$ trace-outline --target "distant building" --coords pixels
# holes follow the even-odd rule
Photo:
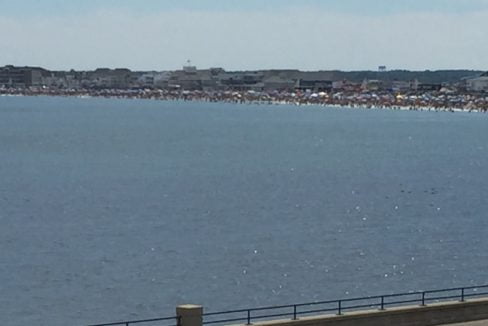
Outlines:
[[[383,65],[382,65],[378,67],[378,71],[381,72],[385,72],[387,71],[387,67]]]
[[[167,71],[162,71],[164,72],[159,72],[154,75],[154,86],[158,88],[166,88],[168,87],[169,79],[171,75],[171,73]]]
[[[171,88],[189,90],[202,90],[202,86],[201,77],[197,73],[196,69],[188,69],[188,67],[184,67],[183,70],[179,70],[172,72],[170,77],[168,81],[168,87]]]
[[[152,88],[155,87],[156,81],[157,72],[141,72],[136,75],[136,80],[133,86],[138,87]]]
[[[380,80],[364,80],[361,85],[361,89],[364,91],[378,91],[384,89],[384,82]]]
[[[48,72],[45,69],[37,67],[16,67],[11,65],[7,65],[9,66],[0,67],[0,86],[21,87],[40,86],[42,83],[42,75]]]
[[[222,89],[229,90],[234,90],[239,91],[250,90],[259,91],[263,90],[264,86],[263,80],[264,78],[264,73],[259,71],[249,71],[247,72],[227,72],[224,74],[219,75],[219,82]]]
[[[202,70],[198,70],[196,66],[192,66],[190,61],[188,59],[188,64],[180,70],[173,71],[165,74],[163,78],[167,88],[187,90],[214,90],[219,88],[219,76],[226,73],[222,68],[214,68]]]
[[[404,91],[408,91],[412,89],[413,89],[414,85],[413,86],[414,82],[406,81],[400,81],[396,80],[391,82],[391,87],[389,88],[393,91],[399,92]]]
[[[419,91],[440,91],[442,87],[442,84],[430,83],[423,83],[415,82],[413,88],[414,90]]]
[[[99,68],[94,71],[87,72],[85,79],[89,87],[106,88],[120,88],[118,89],[128,88],[136,82],[137,78],[129,69],[123,68],[110,69],[108,68]]]
[[[317,71],[319,72],[300,72],[299,77],[297,84],[296,89],[301,90],[306,90],[318,92],[323,91],[327,92],[332,90],[334,80],[332,72]]]
[[[187,60],[187,65],[185,66],[183,66],[183,71],[188,74],[195,74],[197,73],[197,69],[196,66],[192,65],[190,60]]]
[[[293,90],[296,86],[296,81],[292,79],[280,77],[281,76],[270,76],[272,77],[265,78],[263,81],[263,86],[264,90],[278,90],[282,91],[289,90]]]
[[[479,77],[466,80],[466,87],[468,91],[483,92],[488,92],[488,72],[486,73],[485,73]]]
[[[334,91],[338,91],[355,92],[361,91],[361,85],[360,83],[356,83],[346,80],[337,80],[339,81],[334,81],[332,85]]]
[[[49,71],[43,74],[41,84],[44,86],[52,88],[68,88],[75,89],[81,87],[82,83],[83,75],[85,73],[77,71],[71,70],[69,71]]]

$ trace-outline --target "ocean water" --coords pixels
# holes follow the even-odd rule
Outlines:
[[[231,309],[480,284],[488,283],[488,199],[488,114],[337,109],[312,107],[268,106],[134,100],[31,97],[0,97],[0,315],[7,325],[74,325],[173,315],[177,303],[202,303],[207,311]]]

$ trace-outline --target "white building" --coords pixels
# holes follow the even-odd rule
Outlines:
[[[469,79],[466,81],[467,85],[467,90],[472,91],[480,92],[483,91],[488,92],[488,72],[477,78]]]
[[[166,88],[168,85],[169,80],[171,76],[171,72],[165,71],[161,71],[163,72],[159,72],[154,75],[154,86],[162,88]]]

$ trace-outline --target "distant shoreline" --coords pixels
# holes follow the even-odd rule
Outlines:
[[[333,93],[321,93],[304,92],[300,93],[284,92],[273,92],[267,93],[263,92],[235,91],[183,91],[153,90],[148,89],[142,90],[106,89],[97,90],[89,89],[39,89],[0,89],[0,96],[48,96],[89,98],[147,99],[165,101],[200,101],[204,102],[267,105],[319,106],[349,109],[379,109],[411,111],[458,112],[469,112],[488,113],[488,94],[445,94],[438,92],[416,92],[403,95],[390,92],[345,93],[339,92]]]

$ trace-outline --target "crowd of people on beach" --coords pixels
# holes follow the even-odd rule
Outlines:
[[[464,93],[433,91],[418,92],[412,91],[404,93],[389,91],[363,91],[359,92],[343,91],[320,92],[302,91],[281,91],[261,92],[249,90],[245,91],[220,91],[145,89],[53,89],[42,87],[29,88],[0,88],[0,95],[45,96],[101,97],[114,98],[141,99],[184,101],[229,102],[235,103],[264,104],[313,105],[329,106],[351,108],[363,108],[442,111],[488,112],[488,93]]]

